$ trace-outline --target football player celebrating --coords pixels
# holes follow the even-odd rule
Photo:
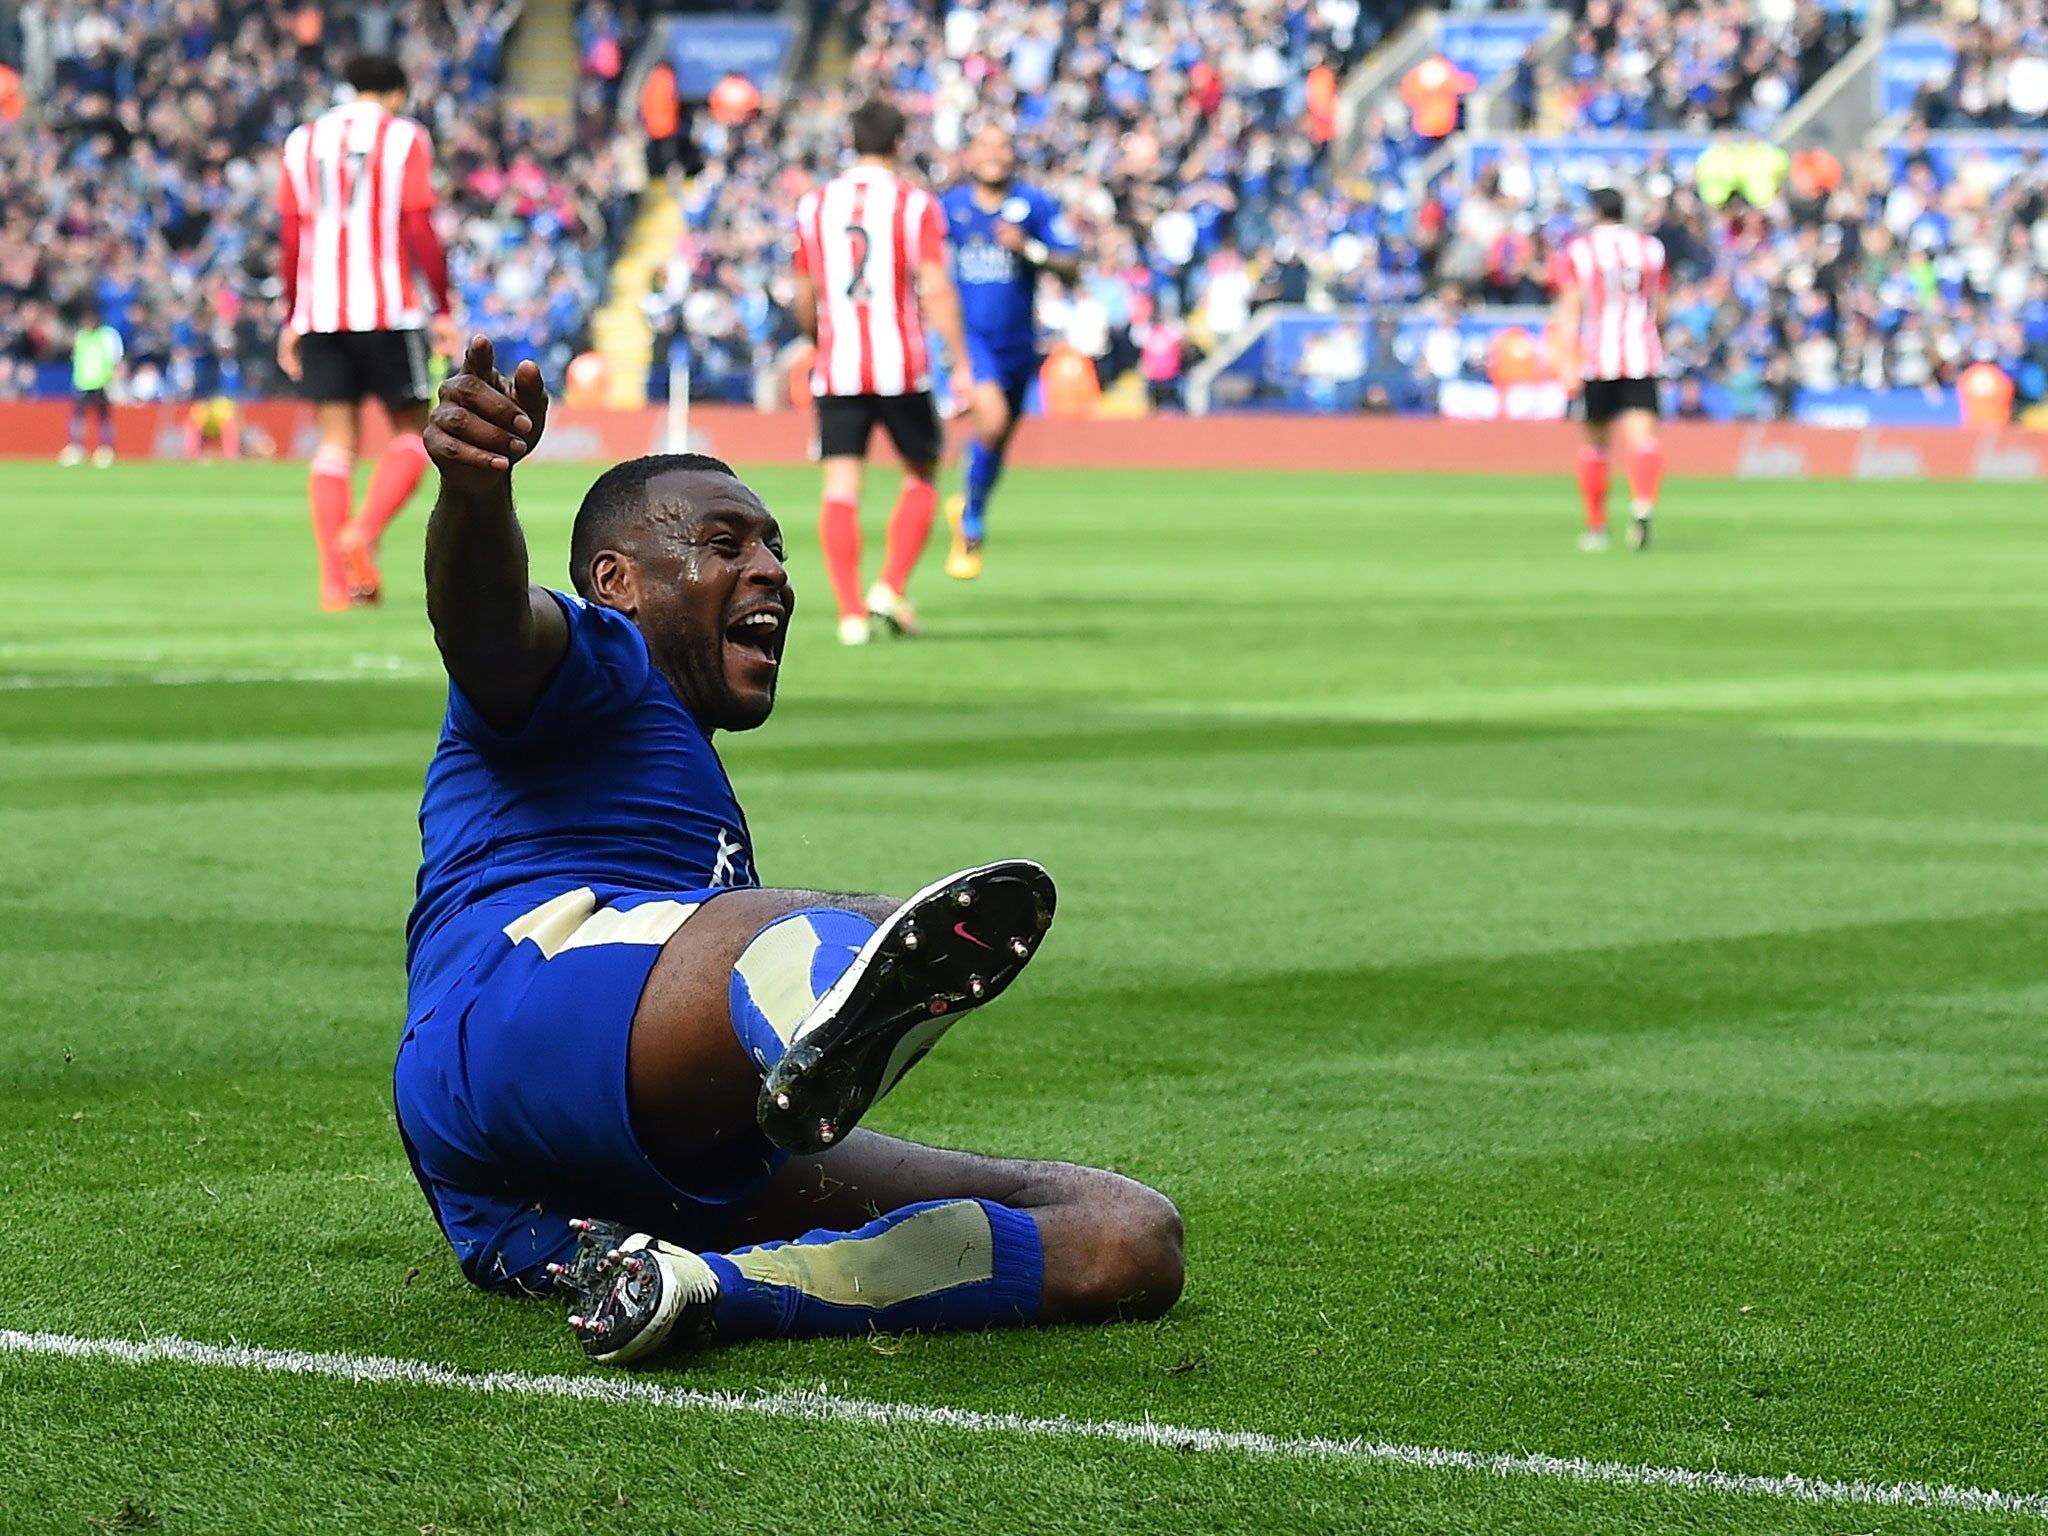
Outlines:
[[[954,579],[974,580],[982,571],[986,503],[1001,474],[1005,452],[1040,362],[1033,309],[1039,272],[1048,270],[1071,284],[1079,277],[1078,245],[1066,218],[1045,194],[1015,179],[1015,153],[1010,135],[998,125],[982,127],[967,144],[964,159],[969,179],[942,195],[974,384],[969,413],[974,436],[968,447],[964,495],[949,498],[946,511],[953,535],[946,570]]]
[[[1026,967],[1054,916],[1054,886],[1037,864],[1012,860],[951,874],[907,901],[760,887],[746,820],[711,742],[714,731],[758,728],[771,712],[794,604],[776,517],[724,463],[698,455],[660,455],[614,465],[589,488],[570,535],[571,595],[531,583],[511,474],[543,437],[549,400],[531,361],[504,379],[480,336],[442,392],[424,439],[442,482],[427,532],[427,609],[450,680],[448,711],[421,808],[423,863],[408,932],[409,1013],[395,1071],[397,1118],[413,1169],[467,1276],[481,1287],[566,1293],[577,1338],[594,1359],[622,1364],[689,1343],[1156,1317],[1182,1288],[1181,1221],[1166,1197],[1110,1171],[929,1148],[854,1127],[962,1013],[995,998]]]

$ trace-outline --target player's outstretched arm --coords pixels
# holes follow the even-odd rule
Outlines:
[[[568,630],[562,608],[545,589],[531,584],[524,534],[514,512],[511,484],[512,467],[532,451],[545,429],[549,400],[539,369],[532,361],[520,363],[510,381],[497,371],[491,341],[478,335],[442,388],[424,435],[425,446],[440,475],[440,489],[426,533],[427,608],[445,667],[479,713],[495,728],[511,733],[523,725],[567,650]]]

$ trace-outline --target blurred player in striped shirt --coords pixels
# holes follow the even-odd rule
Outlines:
[[[1618,449],[1631,492],[1631,548],[1647,549],[1664,463],[1664,449],[1657,432],[1660,410],[1658,383],[1663,361],[1660,334],[1666,315],[1668,275],[1662,242],[1625,226],[1623,194],[1611,187],[1592,192],[1596,223],[1570,240],[1554,259],[1552,280],[1556,298],[1552,329],[1561,353],[1560,374],[1580,399],[1588,441],[1579,452],[1578,473],[1587,522],[1579,544],[1590,552],[1607,549],[1606,512],[1610,451]]]
[[[293,131],[286,143],[278,186],[282,249],[280,263],[287,317],[279,345],[279,365],[315,406],[320,441],[309,471],[309,501],[320,561],[320,605],[331,611],[380,600],[381,583],[375,559],[380,536],[415,488],[428,462],[422,440],[431,393],[428,297],[434,346],[453,356],[459,334],[450,309],[446,257],[433,228],[432,147],[424,126],[400,114],[408,93],[402,67],[390,56],[370,54],[350,58],[343,73],[355,96]],[[379,459],[356,519],[349,519],[360,402],[372,396],[384,402],[394,434]]]
[[[934,404],[927,326],[939,335],[952,362],[951,404],[964,410],[974,391],[957,294],[950,275],[943,218],[936,198],[899,175],[897,163],[906,125],[901,111],[884,101],[868,101],[850,115],[856,165],[826,185],[805,195],[798,208],[794,258],[799,323],[817,342],[812,378],[824,475],[820,541],[839,612],[840,639],[850,645],[868,641],[871,617],[903,636],[917,632],[915,613],[906,596],[907,580],[926,542],[936,509],[935,477],[944,439]],[[889,435],[904,464],[905,481],[889,523],[880,577],[862,598],[859,513],[866,447],[876,424]]]

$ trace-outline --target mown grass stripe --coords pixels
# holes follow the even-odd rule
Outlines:
[[[159,1362],[380,1385],[419,1386],[476,1393],[703,1411],[771,1418],[1028,1437],[1110,1441],[1184,1453],[1375,1463],[1418,1469],[1788,1500],[1800,1503],[1939,1509],[2048,1518],[2048,1495],[1902,1481],[1878,1482],[1665,1467],[1531,1453],[1491,1453],[1355,1439],[1280,1436],[1251,1431],[1224,1431],[1157,1423],[1039,1417],[834,1396],[822,1390],[747,1394],[673,1387],[622,1375],[563,1376],[520,1372],[474,1372],[391,1357],[206,1344],[167,1335],[139,1341],[0,1329],[0,1353],[143,1364]]]

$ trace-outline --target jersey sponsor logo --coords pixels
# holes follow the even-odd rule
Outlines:
[[[1018,276],[1018,265],[1013,253],[989,241],[977,241],[962,244],[958,249],[958,276],[961,283],[974,285],[1010,283]]]

